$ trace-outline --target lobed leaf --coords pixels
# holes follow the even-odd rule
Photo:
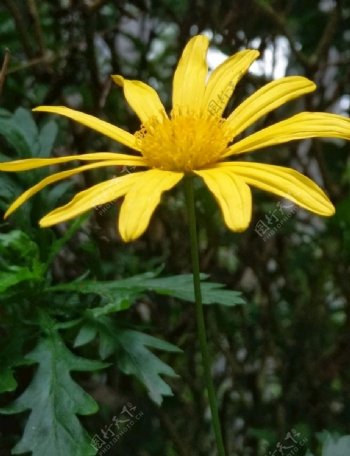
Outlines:
[[[182,300],[194,302],[194,294],[191,274],[185,274],[160,278],[153,278],[148,275],[140,275],[126,279],[115,281],[96,282],[87,280],[60,285],[50,288],[51,291],[73,291],[84,294],[96,294],[107,301],[107,305],[114,303],[120,303],[115,305],[115,311],[124,310],[128,307],[126,304],[120,305],[121,301],[129,296],[129,306],[136,297],[142,293],[148,291],[152,291],[158,294],[172,296]],[[223,289],[224,285],[219,283],[211,282],[205,282],[207,276],[202,274],[202,280],[201,284],[203,304],[219,304],[227,306],[232,306],[245,304],[240,292]]]
[[[41,339],[33,351],[26,356],[28,360],[39,364],[32,381],[27,388],[13,404],[0,410],[4,414],[15,414],[31,409],[22,438],[12,450],[12,454],[20,454],[32,451],[33,456],[45,456],[49,455],[62,456],[72,455],[79,456],[88,456],[96,453],[90,442],[89,436],[80,423],[76,415],[88,415],[96,412],[98,408],[96,402],[71,378],[71,371],[95,371],[105,367],[105,363],[90,360],[79,357],[70,352],[58,334],[53,332],[48,336]]]
[[[80,330],[75,340],[75,346],[80,346],[88,343],[92,341],[98,336],[99,346],[99,354],[103,360],[115,353],[117,366],[127,375],[133,375],[145,386],[151,399],[160,406],[164,396],[170,396],[173,394],[169,385],[162,379],[161,374],[175,378],[176,374],[172,368],[156,356],[150,349],[151,348],[167,352],[178,353],[182,350],[170,343],[139,331],[121,328],[116,325],[109,317],[104,316],[88,321]]]

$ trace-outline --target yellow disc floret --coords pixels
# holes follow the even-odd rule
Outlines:
[[[191,172],[193,170],[198,170],[218,161],[223,154],[229,141],[224,124],[225,120],[208,114],[202,113],[185,112],[178,110],[173,110],[171,114],[170,118],[157,119],[153,119],[147,122],[136,134],[142,154],[150,167],[171,171]]]

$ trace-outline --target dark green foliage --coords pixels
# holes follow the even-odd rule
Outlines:
[[[64,234],[56,238],[50,232],[48,238],[45,231],[36,231],[36,241],[23,231],[15,229],[0,234],[0,303],[3,318],[0,326],[4,333],[1,355],[0,382],[0,393],[11,392],[17,390],[16,372],[25,366],[37,364],[31,381],[26,390],[10,404],[0,409],[0,413],[8,415],[31,411],[25,425],[22,438],[13,449],[13,454],[33,453],[38,456],[50,454],[65,455],[87,455],[96,453],[87,432],[80,423],[78,416],[96,413],[98,409],[97,403],[71,377],[70,371],[94,371],[106,369],[113,365],[122,373],[133,376],[145,386],[151,400],[160,405],[164,397],[173,395],[171,388],[161,376],[176,377],[175,370],[155,355],[150,349],[173,353],[182,352],[175,345],[133,328],[128,329],[128,324],[113,317],[118,312],[125,311],[150,292],[193,302],[193,292],[190,274],[161,278],[157,277],[160,271],[144,273],[127,279],[104,281],[86,279],[87,270],[82,278],[54,285],[51,267],[57,261],[57,257],[81,227],[87,217],[83,217],[73,222]],[[204,281],[203,286],[203,299],[206,304],[217,303],[230,306],[244,303],[239,293],[223,289],[223,285]],[[97,339],[96,356],[111,363],[89,360],[72,353],[64,340],[58,331],[71,329],[76,333],[74,347],[79,348]],[[39,133],[30,113],[22,110],[24,121],[21,125],[21,131],[32,132],[29,151],[34,156],[39,153],[35,146]],[[7,120],[9,125],[16,125],[13,121],[19,111]],[[57,198],[51,202],[57,204]]]
[[[62,455],[73,454],[82,456],[95,454],[95,450],[91,447],[87,433],[83,429],[75,415],[85,415],[96,413],[98,407],[95,401],[71,378],[70,371],[95,371],[107,366],[103,363],[77,357],[69,351],[57,333],[53,332],[39,341],[37,346],[31,352],[26,355],[25,360],[40,364],[31,383],[22,395],[11,405],[0,410],[4,414],[16,414],[30,409],[31,413],[28,419],[23,436],[13,450],[13,454],[20,454],[28,452],[38,455],[53,454]]]

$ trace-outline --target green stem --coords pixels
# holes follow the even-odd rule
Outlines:
[[[219,456],[225,456],[225,452],[219,418],[218,408],[211,372],[211,364],[208,346],[202,300],[200,278],[200,273],[198,247],[195,206],[194,194],[192,176],[186,176],[185,181],[185,189],[189,228],[191,249],[193,276],[193,280],[195,299],[196,315],[199,340],[205,379],[211,411],[212,423],[215,435],[217,448]]]

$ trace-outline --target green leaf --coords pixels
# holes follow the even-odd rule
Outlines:
[[[16,196],[24,190],[22,188],[11,176],[4,173],[0,173],[0,185],[1,191],[0,195],[1,209],[6,210],[10,202],[15,199]]]
[[[87,344],[93,340],[94,340],[97,335],[97,328],[94,326],[87,324],[80,328],[79,332],[74,342],[74,347],[79,347]]]
[[[177,376],[173,369],[162,361],[148,349],[153,348],[169,352],[182,352],[179,348],[167,342],[138,331],[130,330],[119,330],[116,334],[116,338],[121,349],[117,359],[118,366],[126,374],[135,376],[146,386],[149,395],[152,400],[159,405],[161,404],[164,396],[173,396],[172,391],[168,384],[164,382],[160,375],[166,375],[172,377]]]
[[[194,294],[191,274],[185,274],[161,278],[150,278],[149,275],[140,275],[126,279],[105,282],[83,281],[60,285],[51,288],[52,291],[73,291],[85,294],[96,294],[106,299],[108,303],[115,302],[122,299],[126,299],[127,294],[121,295],[122,289],[129,293],[129,300],[146,291],[152,291],[162,295],[172,296],[182,300],[194,302]],[[202,281],[201,284],[203,304],[219,304],[227,306],[233,306],[245,303],[240,292],[223,289],[224,285],[219,283],[209,282],[204,281],[208,276],[201,274]]]
[[[193,288],[192,275],[190,274],[184,274],[163,278],[150,279],[145,282],[148,289],[154,291],[159,294],[172,296],[184,300],[194,302],[195,300]],[[219,304],[227,306],[233,306],[244,303],[240,292],[223,289],[224,285],[219,283],[201,281],[201,287],[203,304]],[[202,274],[202,280],[208,278]]]
[[[22,108],[18,108],[11,117],[7,116],[1,119],[0,126],[0,135],[4,136],[8,143],[18,152],[21,157],[29,157],[34,156],[45,157],[49,156],[51,152],[56,139],[58,130],[56,122],[50,121],[41,128],[40,132],[30,110]]]
[[[172,377],[177,376],[173,369],[157,357],[149,348],[158,349],[166,352],[179,353],[183,351],[177,347],[165,341],[139,331],[121,328],[116,325],[115,322],[108,317],[102,316],[94,321],[91,319],[83,326],[75,340],[75,345],[78,346],[91,342],[99,334],[99,352],[102,359],[105,359],[114,353],[118,367],[126,374],[135,376],[146,388],[151,399],[156,403],[160,405],[164,396],[172,396],[173,394],[168,384],[162,379],[161,375],[166,375]]]
[[[58,129],[57,125],[55,121],[49,121],[42,127],[38,138],[39,142],[39,157],[46,157],[50,156],[52,150],[58,133]]]
[[[37,275],[31,271],[27,268],[21,268],[13,266],[11,268],[11,272],[1,272],[0,281],[0,293],[3,293],[15,285],[17,285],[22,282],[34,280],[38,279]]]
[[[4,234],[0,234],[0,250],[1,258],[14,264],[21,265],[27,264],[31,264],[35,263],[38,258],[39,254],[38,246],[27,236],[27,234],[19,230],[15,230]]]
[[[96,403],[71,377],[70,371],[93,371],[106,367],[105,363],[85,359],[77,356],[70,352],[57,333],[52,333],[40,341],[33,351],[26,356],[28,360],[39,365],[32,381],[28,387],[13,404],[0,410],[4,414],[11,414],[20,413],[29,409],[31,410],[22,438],[12,450],[12,454],[20,454],[32,451],[33,456],[45,456],[49,455],[62,456],[83,456],[92,455],[96,453],[92,446],[88,435],[75,415],[87,415],[95,413],[98,408]]]
[[[40,261],[38,247],[24,232],[18,230],[14,230],[5,234],[0,234],[0,294],[14,286],[24,282],[39,281],[43,278],[44,266]]]
[[[28,340],[28,335],[27,329],[23,329],[22,324],[12,325],[11,329],[8,333],[7,337],[2,336],[2,345],[0,353],[0,393],[13,391],[17,388],[17,383],[14,376],[13,371],[15,367],[30,364],[23,356],[23,346]],[[16,333],[16,337],[12,336]]]
[[[9,392],[15,390],[17,386],[17,383],[14,377],[12,369],[10,367],[0,368],[0,393]]]
[[[112,301],[105,305],[88,310],[88,312],[93,314],[93,316],[97,318],[97,317],[110,314],[111,313],[119,312],[128,309],[131,305],[133,301],[128,293],[124,298],[121,294],[117,295]]]
[[[4,119],[6,120],[1,120],[0,125],[0,135],[4,137],[9,144],[20,154],[26,152],[30,148],[28,144],[22,131],[18,127],[13,119]]]
[[[16,126],[18,130],[26,141],[29,147],[30,151],[30,155],[37,154],[38,150],[38,139],[39,133],[38,128],[36,124],[32,115],[31,111],[20,107],[13,113],[12,121]],[[21,154],[28,154],[28,151],[22,149]]]
[[[126,289],[116,286],[117,282],[107,282],[83,280],[79,282],[73,282],[48,288],[48,291],[54,292],[61,291],[75,292],[83,294],[94,294],[99,296],[103,301],[101,306],[88,310],[96,317],[110,313],[117,312],[128,309],[142,290],[136,289]]]
[[[60,203],[65,197],[70,194],[72,188],[73,188],[74,184],[72,180],[67,180],[69,181],[64,181],[60,182],[55,185],[45,189],[45,201],[48,208],[54,207]],[[91,214],[87,213],[83,219],[85,220]]]

